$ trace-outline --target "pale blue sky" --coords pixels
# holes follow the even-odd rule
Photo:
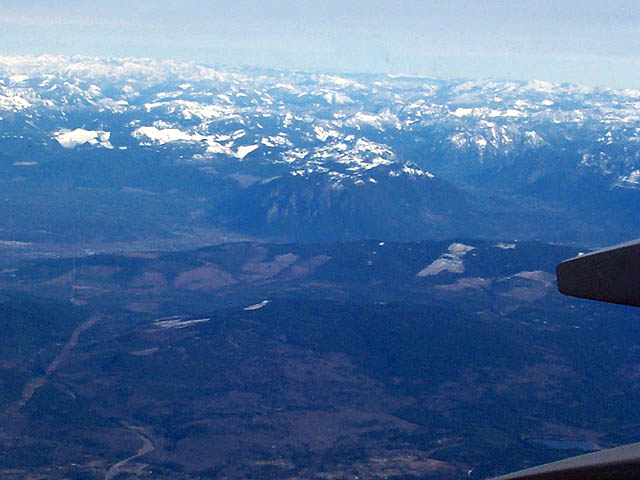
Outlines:
[[[42,53],[117,56],[146,56],[192,60],[212,64],[269,66],[319,71],[408,73],[439,77],[538,79],[620,87],[640,88],[640,1],[550,0],[475,1],[461,0],[426,1],[408,0],[280,1],[276,0],[182,1],[92,1],[2,0],[0,7],[0,53],[7,54]]]

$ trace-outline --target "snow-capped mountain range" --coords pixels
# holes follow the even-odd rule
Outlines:
[[[198,217],[257,235],[265,232],[258,226],[270,224],[269,234],[292,232],[302,214],[310,226],[326,223],[328,229],[337,216],[352,216],[354,224],[324,235],[353,238],[409,228],[407,236],[465,233],[486,227],[480,234],[544,237],[535,224],[553,224],[553,218],[532,209],[521,229],[491,221],[476,221],[496,209],[523,212],[533,197],[544,204],[576,241],[589,227],[570,223],[600,207],[604,213],[621,204],[626,218],[636,204],[634,191],[640,187],[640,90],[618,90],[541,82],[437,80],[391,75],[335,75],[255,69],[224,69],[174,61],[45,56],[0,57],[0,164],[6,179],[21,178],[33,183],[66,169],[68,175],[100,177],[101,165],[111,172],[116,162],[123,183],[110,187],[147,189],[157,194],[175,189],[187,196],[207,198]],[[141,170],[158,168],[165,180],[156,184],[127,177],[128,164],[153,158],[135,173],[140,180]],[[365,223],[391,209],[396,214],[414,216],[409,222],[399,220],[370,229]],[[199,187],[191,189],[177,178],[171,186],[171,170],[189,173]],[[402,197],[403,210],[382,205]],[[586,193],[597,203],[579,205]],[[81,162],[89,157],[93,163],[83,172]],[[629,224],[623,224],[617,236],[626,236]],[[206,195],[216,184],[216,195]],[[242,211],[229,211],[240,204]]]

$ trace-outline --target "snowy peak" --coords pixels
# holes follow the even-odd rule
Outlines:
[[[438,136],[428,148],[437,156],[465,155],[474,169],[495,157],[508,157],[519,151],[541,151],[588,136],[595,141],[582,146],[582,166],[617,175],[619,186],[634,184],[624,180],[640,167],[634,159],[640,145],[640,91],[601,89],[539,81],[521,82],[499,81],[440,81],[402,76],[342,76],[242,69],[220,69],[188,62],[131,58],[66,57],[46,55],[42,56],[0,57],[0,112],[17,114],[26,120],[49,118],[54,125],[49,134],[65,148],[84,146],[107,148],[134,145],[123,141],[117,146],[105,133],[116,131],[128,135],[141,147],[157,149],[188,145],[196,162],[204,163],[223,156],[239,160],[256,159],[272,164],[290,165],[290,173],[326,171],[355,177],[381,166],[398,165],[396,172],[410,172],[403,164],[407,159],[430,171],[426,159],[399,157],[398,148]],[[606,151],[622,144],[632,152],[623,159]],[[84,120],[75,123],[72,116],[80,114]]]
[[[353,205],[360,205],[358,195],[383,202],[398,202],[397,197],[408,194],[397,215],[415,215],[414,232],[420,232],[424,222],[442,227],[468,205],[462,199],[451,208],[451,189],[488,197],[508,199],[533,195],[555,204],[552,208],[564,212],[576,207],[576,200],[595,199],[617,205],[623,200],[632,210],[640,182],[640,90],[595,88],[545,82],[443,80],[386,75],[330,75],[249,68],[219,68],[187,62],[130,58],[42,56],[0,57],[0,141],[7,155],[3,164],[7,177],[22,181],[50,163],[64,165],[63,159],[91,157],[96,163],[90,175],[98,175],[114,157],[119,169],[143,167],[135,160],[150,159],[168,170],[186,172],[233,195],[257,190],[280,199],[269,219],[286,218],[285,212],[299,212],[304,201],[294,185],[322,203],[343,201],[351,189]],[[196,218],[206,218],[206,209],[199,205],[191,210]],[[522,224],[517,234],[532,235],[532,224]],[[453,252],[439,263],[459,265]],[[594,210],[593,206],[575,214],[577,219]],[[441,196],[428,196],[446,183]],[[200,184],[200,199],[208,198]],[[572,225],[567,216],[562,224]]]

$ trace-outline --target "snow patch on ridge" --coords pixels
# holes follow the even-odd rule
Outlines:
[[[204,136],[197,134],[190,134],[175,128],[164,128],[160,129],[154,126],[143,126],[145,127],[140,127],[133,132],[133,137],[139,139],[145,136],[152,141],[162,145],[166,143],[181,141],[200,141],[205,139]]]
[[[256,304],[250,305],[244,308],[243,310],[248,311],[252,311],[260,309],[264,307],[272,301],[269,300],[264,300]]]
[[[2,94],[0,94],[0,110],[6,110],[17,111],[22,110],[28,108],[32,106],[32,104],[16,92],[10,89],[6,88],[1,89]]]
[[[180,316],[172,318],[155,320],[154,326],[166,329],[172,328],[179,329],[210,321],[210,318],[200,318],[198,319],[184,320]]]
[[[16,74],[9,77],[10,82],[15,84],[17,83],[21,83],[29,79],[30,77],[27,75]]]
[[[621,177],[617,184],[617,186],[628,188],[640,188],[640,170],[635,170],[625,176]]]
[[[348,96],[338,92],[329,92],[325,94],[324,93],[323,97],[327,103],[332,104],[337,104],[341,105],[354,103],[352,99]]]
[[[79,145],[88,144],[92,146],[97,146],[109,149],[113,148],[109,140],[110,138],[110,132],[99,130],[87,130],[79,128],[72,130],[64,129],[54,133],[54,137],[63,148],[72,149]]]
[[[237,156],[229,147],[222,144],[217,141],[229,137],[222,137],[214,135],[207,136],[196,133],[191,133],[175,128],[159,128],[155,126],[144,126],[136,129],[132,134],[133,137],[140,140],[146,138],[150,140],[146,145],[153,143],[161,145],[173,142],[186,142],[201,143],[206,146],[205,154],[222,154],[230,156]],[[194,159],[200,158],[194,155]]]
[[[411,167],[405,164],[402,169],[403,172],[414,176],[425,176],[429,178],[434,178],[433,174],[427,171],[416,168]]]
[[[256,150],[260,147],[257,143],[253,145],[243,146],[238,146],[236,156],[241,159],[245,158],[247,155]]]
[[[443,272],[462,273],[466,270],[462,259],[468,252],[475,249],[475,247],[459,243],[453,243],[448,248],[448,252],[442,255],[428,266],[416,274],[419,277],[424,277],[436,275]]]

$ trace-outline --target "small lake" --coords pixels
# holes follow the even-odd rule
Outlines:
[[[600,449],[593,443],[588,441],[582,440],[553,439],[552,439],[532,438],[529,441],[546,446],[553,449],[564,450],[594,451]]]

